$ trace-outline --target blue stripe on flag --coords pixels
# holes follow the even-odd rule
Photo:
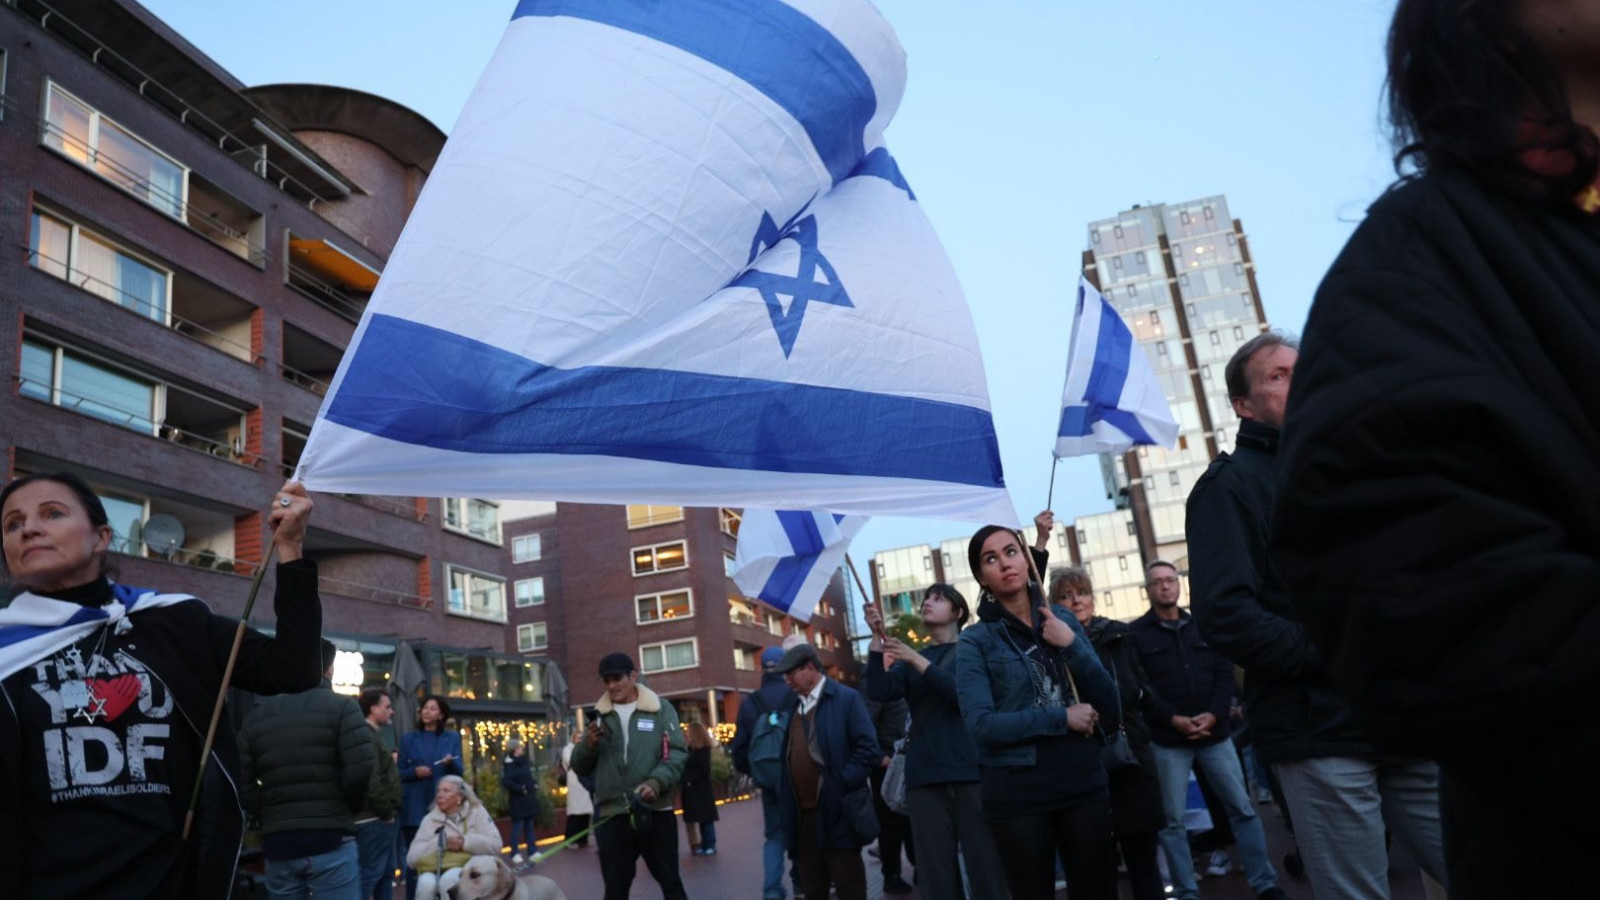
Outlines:
[[[494,346],[408,320],[377,314],[370,319],[324,418],[344,426],[405,443],[470,453],[599,455],[732,469],[916,479],[988,487],[1003,487],[992,417],[987,411],[958,404],[872,392],[684,371],[599,366],[565,370],[543,365]]]
[[[759,598],[784,611],[789,611],[826,545],[817,526],[814,514],[806,511],[777,511],[777,517],[796,554],[779,560],[759,594]]]
[[[65,621],[57,625],[18,625],[0,629],[0,647],[5,647],[67,627],[89,621],[108,619],[107,614],[99,609],[84,607],[78,610]]]
[[[847,177],[864,155],[864,129],[876,113],[876,96],[871,80],[849,50],[822,25],[780,0],[520,0],[512,19],[523,16],[570,17],[601,23],[669,44],[726,70],[751,85],[788,112],[804,128],[835,183]]]
[[[886,148],[880,147],[870,152],[853,171],[851,177],[862,176],[880,177],[906,192],[909,199],[915,201],[916,197],[895,161]]]
[[[1116,427],[1140,444],[1155,444],[1134,415],[1118,408],[1131,361],[1133,335],[1108,302],[1103,300],[1093,362],[1084,395],[1084,405],[1069,406],[1063,409],[1058,430],[1058,437],[1079,437],[1091,434],[1094,423],[1101,421]]]

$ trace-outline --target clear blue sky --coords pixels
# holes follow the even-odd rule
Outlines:
[[[908,88],[886,138],[940,234],[964,286],[983,349],[1007,482],[1024,519],[1044,505],[1070,326],[1069,309],[1089,222],[1139,203],[1176,201],[1223,192],[1248,233],[1270,322],[1298,333],[1317,283],[1368,205],[1393,178],[1381,119],[1382,46],[1394,0],[1307,3],[1267,0],[1092,2],[1085,0],[878,0],[908,53]],[[144,0],[146,6],[247,85],[310,81],[360,89],[409,105],[448,132],[511,16],[514,0],[459,0],[450,4],[412,0],[277,0],[265,5],[209,0]],[[859,563],[878,550],[969,534],[967,523],[884,518],[868,524],[851,550]],[[1108,510],[1094,459],[1062,461],[1053,504],[1059,519]]]

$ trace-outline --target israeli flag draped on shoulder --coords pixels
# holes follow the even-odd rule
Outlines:
[[[1080,277],[1055,454],[1056,458],[1102,453],[1120,453],[1136,445],[1173,446],[1179,429],[1146,355],[1112,305],[1087,280]]]
[[[197,599],[187,594],[159,594],[151,590],[112,584],[114,601],[102,607],[94,608],[25,592],[18,595],[0,612],[0,680],[72,645],[104,624],[110,623],[121,632],[131,627],[129,615]]]
[[[821,512],[745,508],[742,513],[735,559],[734,581],[746,596],[759,599],[801,621],[808,621],[829,581],[845,560],[848,545],[869,518]]]
[[[301,477],[311,489],[339,492],[801,508],[1011,523],[979,348],[956,274],[882,136],[905,87],[904,55],[889,25],[866,0],[689,0],[645,3],[610,0],[524,0],[440,155],[330,389],[301,460]]]

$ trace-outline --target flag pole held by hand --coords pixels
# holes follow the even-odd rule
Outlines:
[[[861,577],[850,556],[847,552],[845,556],[847,565],[863,597],[863,606],[870,604],[878,606],[879,618],[881,624],[882,614],[881,607],[867,590]],[[880,625],[872,628],[873,635],[880,640],[884,639],[884,634]]]

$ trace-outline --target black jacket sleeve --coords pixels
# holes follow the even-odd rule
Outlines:
[[[317,687],[322,679],[321,650],[322,611],[317,586],[317,566],[309,558],[277,564],[274,606],[276,617],[276,635],[270,638],[253,629],[246,629],[233,675],[232,686],[260,694],[294,693]],[[239,622],[220,616],[211,616],[209,620],[209,643],[219,671],[223,668]]]

